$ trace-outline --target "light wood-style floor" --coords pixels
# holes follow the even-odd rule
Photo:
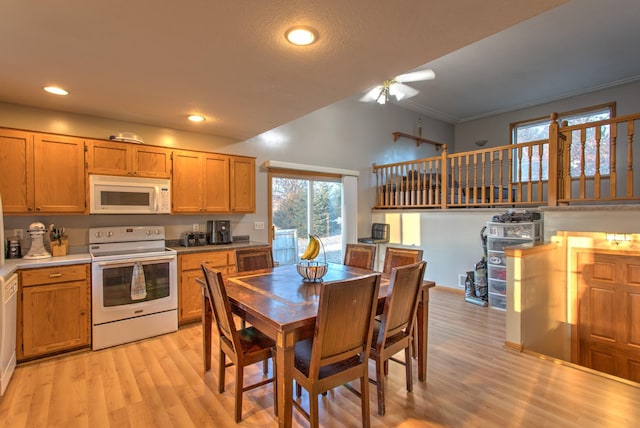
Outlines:
[[[375,427],[630,427],[640,424],[640,388],[581,370],[503,348],[505,313],[465,303],[461,291],[437,287],[432,289],[427,383],[414,382],[414,392],[406,393],[402,367],[392,362],[387,383],[387,413],[383,418],[376,414],[375,386],[371,386],[371,425]],[[19,366],[0,404],[0,427],[234,427],[233,412],[232,373],[228,371],[226,392],[218,395],[214,372],[202,373],[200,325],[192,325],[171,334],[95,352],[85,351]],[[321,425],[328,427],[359,427],[359,400],[344,388],[338,388],[320,400]],[[273,413],[272,386],[268,385],[245,394],[242,427],[269,427],[277,425]],[[294,409],[294,426],[309,426]],[[257,365],[248,372],[255,379],[261,377],[261,365]]]

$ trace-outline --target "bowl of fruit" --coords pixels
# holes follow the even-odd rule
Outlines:
[[[326,261],[326,255],[324,251],[324,246],[318,237],[314,235],[309,235],[309,242],[301,259],[297,264],[297,271],[301,276],[303,282],[310,283],[322,282],[324,274],[325,275],[328,269],[328,264]],[[321,249],[325,261],[322,262],[313,260],[319,255]]]

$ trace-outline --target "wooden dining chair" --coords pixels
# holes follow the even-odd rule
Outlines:
[[[392,268],[420,262],[423,256],[423,249],[413,249],[393,247],[387,247],[386,249],[383,269],[383,273],[390,274],[392,269]],[[415,341],[414,345],[414,355],[417,355],[417,331],[414,330],[414,337]]]
[[[412,374],[412,361],[411,357],[414,327],[423,278],[426,267],[426,262],[422,261],[413,264],[392,268],[388,291],[382,315],[375,321],[370,358],[375,360],[376,370],[376,380],[371,382],[377,385],[378,415],[385,415],[385,406],[384,377],[388,370],[387,362],[390,360],[405,365],[405,370],[407,391],[411,392],[413,383]],[[405,356],[404,362],[392,357],[403,349]]]
[[[367,244],[357,244],[349,243],[346,244],[344,260],[343,264],[349,266],[372,270],[373,270],[375,261],[376,247],[375,245]]]
[[[391,273],[392,268],[415,263],[420,262],[423,256],[423,249],[413,249],[393,247],[387,247],[386,249],[383,268],[383,272],[389,274]]]
[[[261,269],[272,268],[274,267],[274,263],[272,249],[269,245],[262,247],[253,247],[237,249],[235,252],[236,256],[236,268],[237,272],[242,272]]]
[[[293,376],[296,383],[296,394],[300,398],[302,386],[309,392],[309,413],[294,399],[294,405],[309,421],[312,428],[319,427],[318,402],[318,395],[343,384],[361,398],[362,424],[365,428],[370,426],[369,411],[368,360],[373,329],[373,321],[377,307],[380,273],[374,273],[363,277],[322,284],[319,298],[318,311],[313,338],[296,343]],[[359,394],[346,383],[356,379],[360,379],[360,390]]]
[[[274,376],[276,371],[275,360],[275,342],[254,327],[237,330],[234,322],[230,303],[227,296],[223,281],[221,272],[212,270],[203,263],[202,267],[206,285],[205,291],[208,295],[211,304],[214,317],[219,333],[219,357],[218,380],[218,392],[223,394],[225,387],[225,372],[227,367],[235,366],[235,421],[240,422],[242,413],[242,396],[244,392],[274,381],[274,409],[277,413],[277,390],[274,380],[275,376],[247,386],[244,385],[244,367],[272,358]],[[228,356],[230,363],[225,362]]]

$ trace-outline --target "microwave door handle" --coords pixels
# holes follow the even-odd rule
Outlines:
[[[155,186],[154,189],[154,194],[155,192],[154,199],[154,212],[158,213],[159,211],[159,186]]]
[[[160,256],[162,257],[146,258],[138,258],[124,261],[120,260],[114,261],[108,261],[98,262],[97,265],[103,267],[122,267],[131,266],[136,263],[154,262],[167,261],[171,261],[175,260],[175,256]]]

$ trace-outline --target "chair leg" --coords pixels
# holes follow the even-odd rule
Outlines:
[[[238,364],[236,367],[236,374],[235,397],[235,422],[238,423],[241,421],[242,413],[242,407],[243,385],[243,367]]]
[[[370,421],[369,398],[369,384],[367,371],[360,377],[361,395],[362,424],[363,428],[370,428]]]
[[[218,392],[223,394],[225,387],[226,354],[220,348],[219,355],[218,380]]]
[[[385,377],[385,370],[388,366],[388,361],[381,362],[377,357],[376,362],[376,380],[377,394],[378,410],[378,414],[382,416],[385,414],[384,387]]]
[[[412,366],[411,347],[410,343],[405,350],[405,359],[406,381],[406,387],[408,392],[412,392],[413,379],[412,376]]]
[[[309,404],[310,412],[309,411],[310,418],[310,427],[315,428],[319,427],[318,400],[318,394],[314,391],[309,391]]]
[[[268,375],[268,360],[266,359],[264,360],[263,361],[263,373],[264,375]],[[274,371],[274,376],[275,374],[275,369]]]
[[[302,388],[300,384],[297,382],[295,382],[296,388],[296,397],[299,398],[301,397]]]

